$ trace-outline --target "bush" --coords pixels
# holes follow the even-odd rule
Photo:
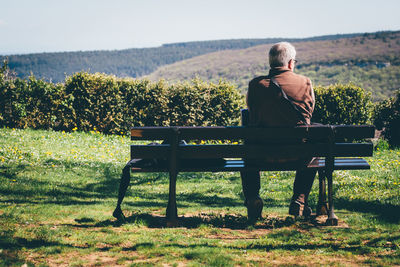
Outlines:
[[[28,85],[26,81],[19,78],[11,78],[1,72],[0,75],[0,125],[3,126],[16,127],[23,128],[27,126],[24,119],[27,114],[27,109],[26,105],[27,101]]]
[[[67,111],[62,107],[63,91],[63,86],[60,84],[49,83],[42,80],[38,80],[32,76],[28,78],[27,87],[27,92],[25,105],[26,109],[26,115],[22,120],[25,126],[36,129],[50,129],[55,128],[61,124],[59,120],[61,114],[63,114]]]
[[[57,117],[65,111],[60,107],[61,105],[63,90],[63,86],[60,84],[47,83],[42,80],[38,80],[33,76],[26,80],[21,79],[11,75],[5,63],[3,67],[0,71],[0,126],[23,128],[29,127],[37,129],[49,129],[57,125]]]
[[[374,119],[374,124],[379,130],[383,130],[383,135],[385,139],[387,139],[390,145],[396,147],[400,147],[400,90],[396,91],[396,96],[380,102],[375,105],[373,117]]]
[[[90,74],[81,72],[68,77],[65,84],[67,99],[71,99],[73,110],[71,121],[75,122],[74,126],[81,130],[87,131],[94,128],[105,133],[123,133],[132,126],[166,126],[170,125],[185,126],[230,125],[238,125],[240,116],[240,108],[244,106],[243,96],[229,83],[221,82],[217,84],[204,82],[196,79],[189,83],[181,83],[173,85],[169,85],[162,80],[158,82],[151,82],[147,80],[121,79],[106,74]]]
[[[168,107],[167,109],[168,100],[167,96],[168,92],[168,88],[164,81],[160,81],[156,83],[153,83],[147,80],[119,79],[118,84],[119,88],[124,104],[122,113],[123,115],[123,129],[127,130],[134,126],[164,126],[168,125]]]
[[[191,84],[187,83],[178,84],[170,88],[168,96],[169,118],[170,125],[201,126],[217,126],[238,125],[240,121],[240,109],[244,107],[244,98],[234,86],[226,82],[221,81],[217,84],[213,83],[206,83],[198,79],[194,79]]]
[[[365,124],[370,123],[371,117],[372,104],[370,94],[363,89],[350,83],[351,84],[337,84],[324,87],[319,86],[313,89],[315,90],[316,104],[312,120],[314,122],[325,124]]]
[[[67,99],[71,100],[72,107],[72,111],[67,119],[73,123],[68,126],[84,131],[89,131],[95,128],[104,133],[115,133],[120,132],[123,121],[122,111],[125,104],[120,93],[118,86],[117,79],[113,76],[98,73],[94,74],[90,74],[85,72],[80,72],[66,78],[65,85],[65,91]]]

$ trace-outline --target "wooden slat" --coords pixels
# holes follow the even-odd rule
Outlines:
[[[291,157],[310,156],[314,157],[319,156],[327,156],[328,152],[328,144],[309,144],[292,145],[179,145],[179,158],[240,158],[244,157],[249,158],[258,158],[275,156],[276,157]],[[334,156],[340,157],[373,156],[373,147],[372,143],[336,143],[334,146]],[[149,145],[131,145],[131,158],[166,158],[169,156],[170,146],[169,144],[155,146]]]
[[[244,127],[179,127],[179,138],[182,140],[223,140],[242,139],[244,135],[243,133]]]
[[[335,143],[334,148],[334,156],[339,157],[355,157],[372,156],[373,154],[373,144],[371,143]]]
[[[170,153],[170,145],[132,145],[131,148],[131,159],[135,159],[146,158],[146,159],[151,158],[168,158]]]
[[[192,159],[209,158],[252,158],[275,157],[288,158],[314,156],[326,156],[328,149],[327,144],[300,144],[298,145],[187,145],[179,147],[179,157],[185,159],[194,158]]]
[[[169,140],[171,136],[175,133],[176,129],[177,128],[171,127],[134,127],[132,128],[131,129],[131,140]]]
[[[316,125],[314,126],[286,127],[263,128],[241,127],[178,127],[179,134],[179,138],[185,140],[220,140],[243,139],[251,138],[252,139],[267,140],[296,139],[307,138],[312,139],[316,138],[327,137],[331,130],[329,126],[321,125]]]
[[[168,127],[135,127],[131,128],[131,136],[132,140],[161,140],[169,138],[173,134],[179,132],[179,138],[191,140],[194,139],[201,139],[205,140],[214,139],[218,140],[223,139],[231,139],[258,138],[261,140],[268,138],[274,139],[297,138],[315,138],[324,137],[329,135],[331,126],[327,125],[308,125],[310,126],[288,127],[267,127],[263,128],[249,127]],[[374,126],[368,125],[332,125],[335,134],[335,138],[341,139],[345,138],[356,139],[370,138],[374,137]]]
[[[370,166],[366,160],[362,158],[335,158],[334,169],[337,170],[346,170],[365,169],[370,169]],[[325,166],[325,159],[323,158],[316,158],[307,166],[310,168],[324,168]]]
[[[275,171],[283,170],[290,171],[294,171],[299,167],[295,164],[287,164],[283,163],[279,164],[270,164],[266,163],[258,166],[252,165],[247,165],[246,167],[244,160],[227,160],[222,164],[218,166],[214,166],[206,164],[200,164],[196,163],[196,160],[193,160],[193,164],[191,164],[180,166],[179,171],[184,172],[203,172],[207,171],[214,172],[222,172],[239,171],[248,170]],[[345,170],[370,169],[370,166],[367,161],[361,158],[336,158],[334,165],[334,170]],[[168,172],[168,169],[164,166],[159,168],[156,166],[148,168],[132,168],[132,171],[139,172]],[[321,158],[316,158],[309,164],[309,168],[319,169],[325,167],[325,159]]]
[[[375,127],[371,125],[334,125],[336,126],[332,126],[334,130],[335,135],[335,139],[339,140],[340,139],[344,139],[344,138],[352,140],[358,140],[368,138],[373,138],[375,134]]]

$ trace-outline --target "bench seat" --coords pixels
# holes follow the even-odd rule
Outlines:
[[[258,171],[292,171],[296,169],[296,165],[283,163],[268,163],[257,166],[245,166],[245,162],[243,160],[235,159],[229,159],[221,161],[221,164],[213,165],[206,162],[200,163],[196,160],[186,161],[182,167],[178,167],[178,172],[232,172],[248,170]],[[334,158],[334,170],[366,170],[371,168],[369,164],[364,158]],[[165,163],[160,166],[154,166],[142,168],[138,167],[133,167],[130,169],[134,172],[168,172],[169,170]],[[315,158],[308,164],[307,168],[320,169],[325,169],[325,158]]]

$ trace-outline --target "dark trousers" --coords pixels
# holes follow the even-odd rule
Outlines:
[[[293,187],[293,195],[292,200],[296,200],[307,204],[307,200],[312,187],[312,185],[316,175],[316,170],[308,169],[304,168],[296,171],[296,174]],[[241,176],[243,191],[246,201],[255,197],[259,196],[260,186],[260,171],[242,171]]]

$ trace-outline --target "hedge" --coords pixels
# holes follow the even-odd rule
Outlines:
[[[371,122],[371,118],[373,105],[371,101],[370,93],[368,93],[363,89],[351,83],[347,84],[339,84],[331,85],[326,87],[318,86],[314,88],[316,101],[315,108],[312,119],[312,121],[324,124],[367,124]]]
[[[65,84],[55,84],[31,77],[27,80],[11,77],[3,69],[0,75],[0,127],[8,127],[64,130],[69,131],[76,129],[83,131],[89,131],[94,129],[107,134],[124,134],[133,126],[165,126],[169,125],[190,126],[238,125],[240,121],[240,108],[244,107],[244,98],[233,85],[222,81],[218,83],[207,83],[197,79],[189,83],[181,83],[169,85],[163,80],[156,82],[117,77],[98,73],[92,74],[80,72],[66,78]]]
[[[390,98],[379,103],[375,107],[373,117],[374,121],[374,125],[380,130],[382,130],[383,135],[388,141],[391,146],[396,147],[400,147],[400,89],[396,93],[395,97]]]
[[[244,98],[234,86],[228,82],[210,83],[195,79],[190,82],[179,83],[171,85],[162,80],[154,82],[144,79],[119,78],[99,73],[93,74],[82,72],[66,77],[65,83],[55,84],[31,77],[27,81],[11,75],[5,64],[0,70],[0,127],[9,127],[62,130],[69,131],[76,129],[83,131],[89,131],[94,129],[107,134],[124,134],[133,126],[167,126],[171,125],[188,126],[238,125],[240,121],[240,109],[245,107]],[[317,86],[315,90],[316,98],[316,105],[312,121],[327,124],[361,124],[370,123],[372,110],[370,95],[361,88],[351,84],[342,85],[338,84],[325,87]]]

